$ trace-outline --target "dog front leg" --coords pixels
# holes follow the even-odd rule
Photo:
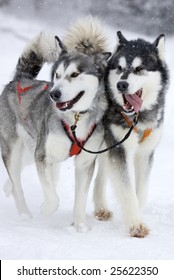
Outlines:
[[[112,216],[112,212],[109,210],[108,210],[106,198],[106,189],[108,170],[108,155],[104,154],[105,155],[101,154],[103,155],[98,155],[97,159],[98,165],[97,175],[95,180],[93,197],[95,208],[95,216],[98,220],[102,221],[106,221],[110,219]]]
[[[110,176],[112,185],[116,188],[120,199],[124,219],[126,227],[128,228],[131,236],[134,237],[140,237],[138,238],[145,237],[148,233],[148,229],[144,223],[141,216],[139,207],[139,203],[136,192],[134,173],[134,161],[133,154],[129,151],[125,151],[120,148],[115,151],[113,156],[111,158],[111,174]]]
[[[55,168],[55,164],[52,162],[48,161],[48,159],[41,149],[36,149],[35,156],[35,160],[39,177],[43,189],[44,201],[44,202],[41,207],[41,211],[44,215],[48,216],[55,212],[57,209],[59,205],[59,199],[56,192],[54,178]]]
[[[81,163],[79,159],[81,155],[76,159],[75,174],[75,193],[74,212],[73,210],[74,216],[74,226],[77,231],[84,232],[88,230],[89,229],[87,225],[86,224],[86,209],[87,197],[90,184],[93,176],[95,163],[94,161],[90,164]]]
[[[20,177],[21,173],[21,165],[23,150],[23,144],[19,137],[14,139],[9,139],[12,141],[11,142],[7,148],[7,145],[8,141],[6,141],[6,144],[2,145],[2,157],[8,173],[10,178],[10,181],[8,181],[8,186],[6,182],[5,189],[4,189],[7,195],[12,194],[14,198],[17,209],[20,215],[21,214],[26,214],[30,217],[32,217],[31,213],[29,210],[25,200],[23,191],[22,189]],[[11,180],[11,185],[10,183]]]
[[[149,152],[143,153],[145,152],[138,153],[135,158],[135,170],[136,188],[137,195],[139,202],[139,204],[141,208],[143,207],[147,199],[148,195],[148,188],[149,184],[150,172],[152,167],[153,161],[153,156],[154,152],[152,150],[149,154]]]

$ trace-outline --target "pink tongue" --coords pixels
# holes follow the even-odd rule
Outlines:
[[[142,105],[143,100],[135,93],[136,94],[125,94],[125,99],[129,102],[131,106],[133,106],[135,112],[137,113],[140,109]]]

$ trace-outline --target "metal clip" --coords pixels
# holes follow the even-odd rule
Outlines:
[[[75,127],[80,118],[80,114],[78,113],[77,112],[74,116],[75,122],[74,121],[74,125]]]
[[[77,112],[74,116],[75,121],[73,125],[71,127],[71,131],[75,131],[75,130],[77,126],[77,122],[78,122],[80,118],[80,114],[78,113]]]

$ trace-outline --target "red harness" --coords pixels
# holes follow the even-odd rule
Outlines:
[[[27,91],[33,87],[31,86],[30,86],[22,88],[20,82],[18,82],[17,86],[18,100],[19,104],[21,104],[21,94]],[[48,89],[48,84],[46,84],[43,88],[42,90],[45,91]]]
[[[19,81],[17,85],[18,99],[20,105],[21,103],[21,94],[26,91],[32,88],[32,86],[27,86],[29,87],[22,88],[20,83]]]
[[[70,157],[76,155],[77,155],[81,152],[81,148],[79,147],[75,141],[73,136],[71,132],[70,126],[62,120],[61,119],[61,123],[64,130],[69,139],[71,140],[72,144],[70,149],[69,154]],[[83,147],[84,145],[88,140],[91,136],[95,129],[97,125],[95,123],[90,130],[86,138],[87,139],[81,140],[78,139],[78,141]]]
[[[71,141],[72,143],[69,153],[69,155],[70,157],[76,155],[77,155],[81,152],[81,148],[79,147],[75,141],[70,129],[69,125],[62,120],[61,119],[61,123],[63,127],[66,134]],[[22,87],[20,82],[18,82],[17,86],[18,100],[20,106],[21,104],[22,96],[21,94],[27,91],[32,88],[32,86],[28,86],[23,88]],[[84,146],[84,145],[88,140],[94,131],[96,127],[96,124],[94,124],[91,128],[86,138],[87,139],[82,140],[78,140],[81,145]],[[48,84],[46,84],[43,89],[43,91],[47,90],[48,88]],[[26,121],[26,118],[23,119]]]

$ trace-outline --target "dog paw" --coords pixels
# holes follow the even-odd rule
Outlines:
[[[90,227],[83,223],[79,223],[81,224],[73,224],[74,227],[77,232],[81,233],[85,233],[89,231],[90,229]]]
[[[20,211],[20,213],[19,213],[21,218],[25,220],[28,220],[33,219],[33,216],[31,212],[27,209],[28,210]]]
[[[20,216],[23,217],[21,216],[29,218],[33,218],[32,214],[29,209],[24,199],[23,200],[19,200],[15,199],[16,205],[17,210]]]
[[[132,226],[130,229],[130,236],[133,237],[142,238],[146,237],[149,233],[150,231],[146,225],[141,224],[138,226]]]
[[[96,220],[97,219],[101,221],[107,221],[111,219],[112,217],[112,212],[108,210],[100,209],[102,210],[100,210],[96,212],[95,213]]]
[[[57,199],[56,201],[52,203],[44,202],[41,206],[41,213],[45,216],[49,216],[54,213],[57,209],[59,205],[59,201]]]

